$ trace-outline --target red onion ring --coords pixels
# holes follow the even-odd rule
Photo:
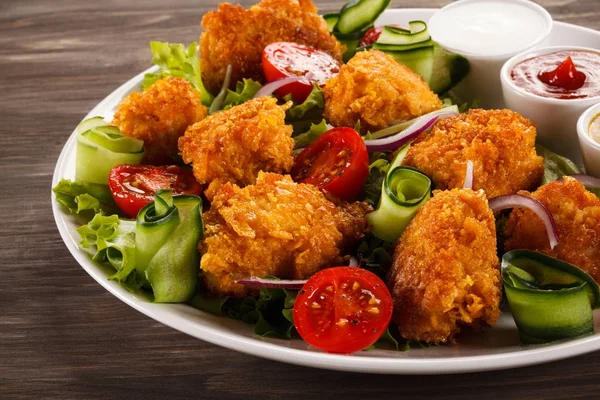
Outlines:
[[[306,80],[306,77],[302,76],[297,76],[293,77],[290,77],[277,80],[269,83],[265,85],[255,94],[254,99],[259,97],[272,95],[276,90],[291,83],[293,83],[302,80]]]
[[[348,266],[354,267],[358,267],[359,266],[359,262],[358,261],[355,257],[351,256],[349,260],[349,262]]]
[[[575,174],[569,176],[575,179],[582,184],[587,187],[595,189],[600,189],[600,178],[595,177],[593,176],[582,174]],[[562,176],[559,180],[559,181],[563,181],[563,180]]]
[[[248,278],[243,278],[236,281],[236,283],[251,287],[260,288],[270,288],[293,289],[301,289],[303,285],[308,281],[306,280],[277,280],[260,278],[252,276]]]
[[[472,160],[468,160],[467,163],[465,175],[465,178],[463,186],[464,189],[473,189],[474,177],[474,170],[473,172],[474,166]]]
[[[420,118],[416,119],[412,125],[398,133],[394,135],[379,139],[369,140],[364,140],[365,143],[369,152],[382,151],[391,151],[400,147],[431,127],[438,119],[457,114],[456,112],[450,111],[431,116],[426,115]]]
[[[528,209],[535,213],[543,222],[547,233],[551,249],[553,249],[559,242],[554,218],[543,204],[534,198],[518,194],[509,194],[495,197],[489,200],[489,206],[494,212],[517,207],[523,207]]]

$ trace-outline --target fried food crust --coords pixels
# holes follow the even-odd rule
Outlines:
[[[327,52],[340,62],[344,48],[328,30],[327,24],[323,18],[317,14],[317,9],[311,0],[264,0],[246,11],[242,6],[225,3],[219,4],[218,11],[207,12],[202,20],[203,32],[200,39],[201,65],[204,84],[210,92],[215,93],[221,88],[228,64],[232,64],[232,85],[243,78],[250,78],[263,82],[264,78],[261,63],[262,52],[268,44],[282,41],[300,43]]]
[[[187,127],[204,118],[207,114],[207,109],[201,102],[201,95],[189,82],[182,78],[167,77],[156,81],[144,91],[140,93],[135,92],[126,97],[119,106],[114,116],[112,124],[118,127],[124,135],[130,136],[144,141],[147,154],[161,154],[172,155],[177,154],[177,146],[179,137],[183,135]]]
[[[290,170],[294,162],[293,153],[294,141],[291,137],[292,127],[285,124],[285,110],[291,105],[278,106],[274,97],[261,97],[212,115],[188,128],[184,136],[179,139],[179,147],[184,163],[192,163],[194,175],[199,182],[205,184],[217,180],[245,185],[254,183],[259,171],[283,173]]]
[[[496,241],[494,217],[483,192],[466,189],[454,189],[450,191],[434,191],[434,196],[419,211],[407,228],[396,247],[388,282],[394,301],[394,319],[403,337],[433,343],[454,342],[456,334],[464,327],[477,328],[494,325],[500,313],[501,284],[498,258],[496,252]]]
[[[343,247],[354,243],[363,236],[366,226],[365,214],[373,209],[365,203],[345,203],[338,206],[328,200],[314,185],[293,183],[291,176],[260,172],[256,184],[241,189],[235,185],[227,183],[219,186],[214,194],[210,210],[204,213],[205,239],[198,245],[202,255],[201,268],[207,289],[213,294],[240,297],[253,293],[249,288],[235,283],[237,279],[253,276],[261,277],[273,275],[283,279],[305,279],[320,269],[338,262]]]
[[[328,81],[324,87],[325,105],[324,115],[333,125],[354,127],[359,120],[363,131],[373,131],[384,128],[395,122],[406,121],[441,108],[443,104],[437,95],[433,93],[425,81],[420,76],[404,65],[399,63],[390,56],[380,51],[370,50],[357,53],[348,63],[342,66],[339,74]]]
[[[535,250],[575,265],[584,270],[600,284],[600,199],[592,193],[586,190],[584,186],[573,178],[565,177],[563,182],[554,181],[542,186],[532,193],[523,191],[519,193],[535,198],[544,204],[555,220],[559,243],[551,250],[542,221],[532,211],[522,208],[514,208],[505,227],[507,239],[505,243],[505,250],[520,249],[526,249]]]
[[[471,160],[474,165],[474,190],[483,189],[489,198],[501,195],[515,193],[519,190],[530,189],[538,185],[543,175],[543,158],[537,155],[534,147],[536,132],[534,124],[512,110],[488,110],[474,109],[466,113],[441,119],[433,127],[430,134],[421,134],[409,150],[404,163],[420,170],[433,179],[439,189],[462,188],[465,178],[467,161]]]

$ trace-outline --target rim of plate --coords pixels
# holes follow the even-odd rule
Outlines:
[[[291,348],[264,341],[257,337],[247,337],[203,325],[180,314],[174,315],[166,305],[147,302],[123,290],[116,289],[99,266],[95,264],[69,232],[70,216],[60,207],[51,191],[51,200],[54,219],[63,241],[75,259],[88,274],[109,292],[128,305],[156,321],[194,337],[229,349],[271,360],[304,366],[343,371],[390,374],[444,374],[487,371],[527,366],[566,358],[583,354],[600,349],[600,333],[585,337],[549,345],[502,353],[452,357],[411,358],[381,357],[367,357],[329,354],[321,352]],[[122,98],[132,88],[140,83],[145,73],[155,70],[157,67],[151,67],[132,78],[108,95],[89,112],[84,119],[95,115],[116,97]],[[68,159],[75,146],[76,132],[72,132],[62,149],[53,174],[52,188],[64,177]],[[383,15],[390,14],[433,13],[439,9],[433,8],[407,8],[405,9],[388,9]],[[555,25],[600,36],[600,32],[592,29],[562,22],[555,21]]]

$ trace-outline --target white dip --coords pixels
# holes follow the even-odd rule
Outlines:
[[[445,7],[433,16],[429,24],[430,33],[433,39],[449,50],[468,55],[495,56],[504,55],[518,52],[534,45],[546,35],[551,26],[551,19],[546,11],[533,3],[524,1],[476,0],[463,0]]]

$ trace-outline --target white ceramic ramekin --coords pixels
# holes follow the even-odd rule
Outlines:
[[[433,15],[429,22],[430,32],[434,40],[448,51],[461,54],[469,60],[470,66],[470,73],[451,91],[462,101],[476,101],[480,107],[489,109],[498,108],[504,108],[504,103],[501,94],[501,86],[498,77],[503,64],[509,59],[515,55],[539,45],[544,41],[552,30],[553,22],[551,15],[542,7],[537,4],[527,0],[503,0],[503,3],[514,3],[525,6],[537,13],[545,22],[545,30],[541,32],[536,41],[526,44],[511,52],[495,55],[485,55],[468,53],[458,48],[453,48],[445,45],[443,31],[437,32],[435,27],[436,20],[445,11],[455,7],[459,7],[467,3],[477,2],[483,0],[460,0],[448,4]]]
[[[543,55],[568,50],[582,50],[596,52],[600,52],[596,49],[572,46],[552,46],[524,52],[513,57],[504,64],[500,73],[503,97],[506,107],[515,111],[534,122],[537,128],[537,138],[539,142],[551,150],[570,159],[581,166],[582,160],[577,137],[577,120],[586,109],[596,103],[600,102],[600,96],[578,99],[559,99],[542,97],[531,93],[515,85],[511,77],[511,70],[522,61]]]
[[[595,117],[600,116],[600,103],[598,103],[587,109],[579,118],[577,122],[577,130],[579,142],[585,168],[587,174],[600,177],[600,144],[592,139],[588,133],[590,124]]]

